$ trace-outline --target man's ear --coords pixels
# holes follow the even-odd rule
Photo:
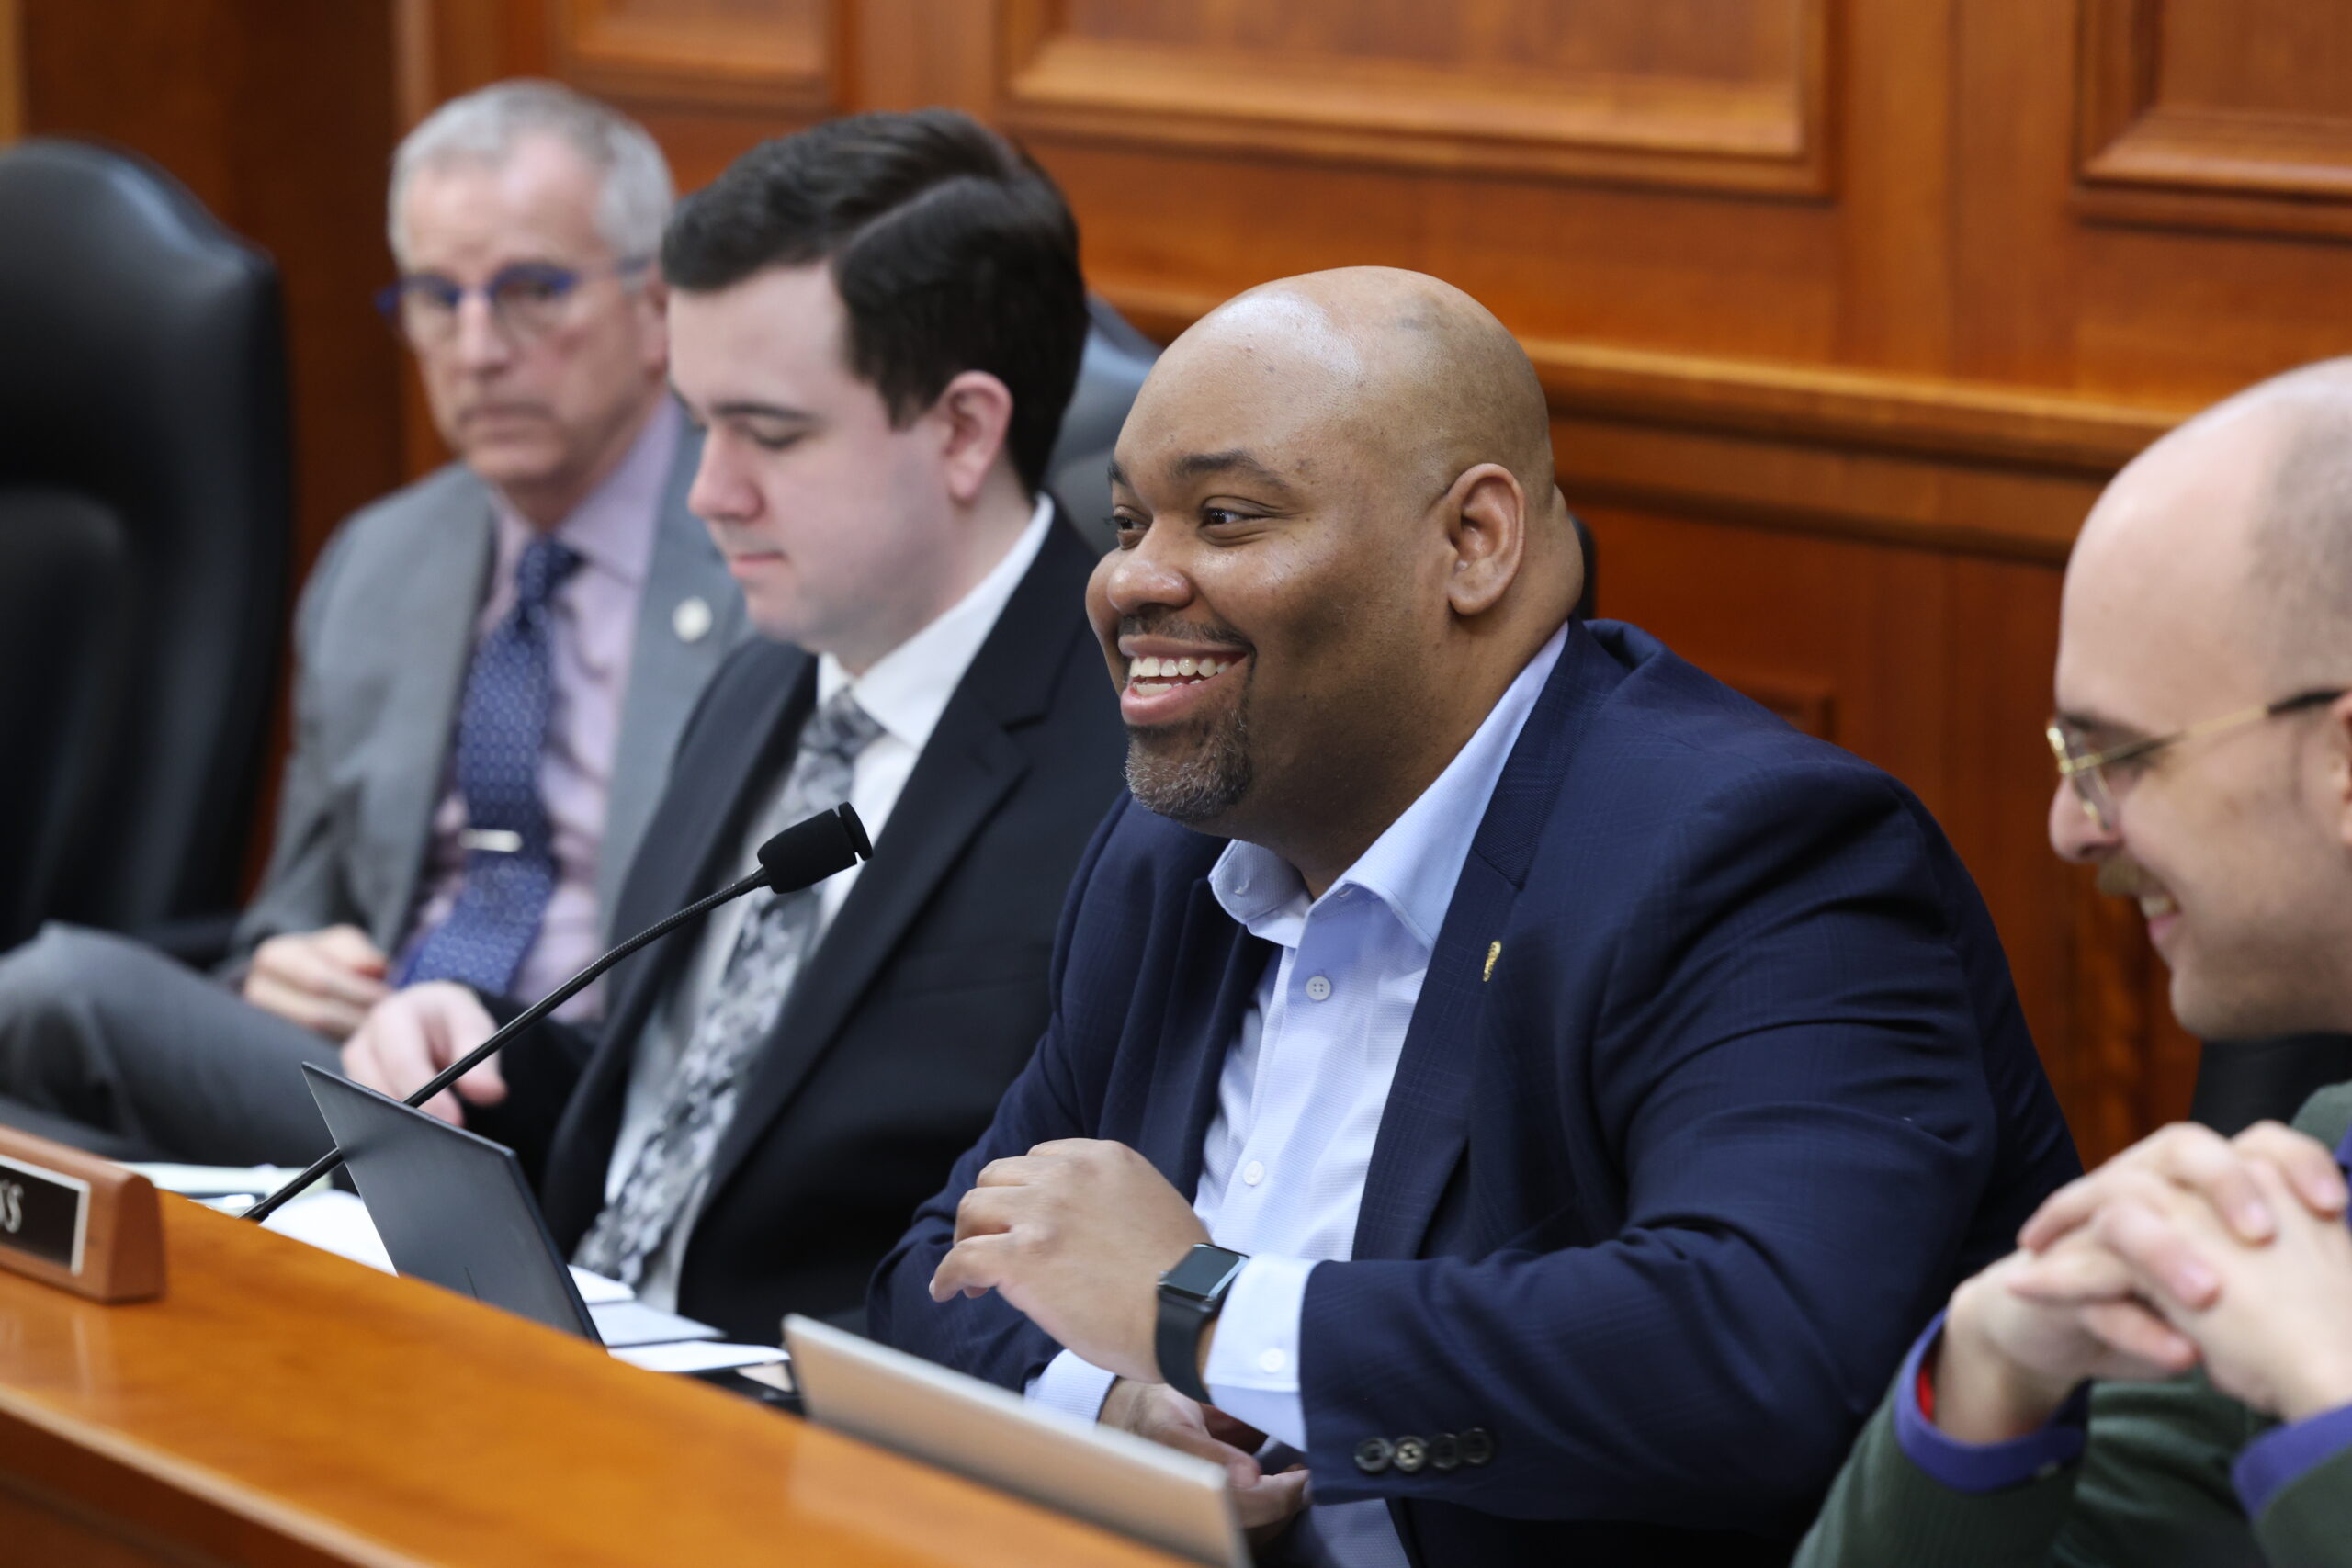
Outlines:
[[[2324,712],[2324,740],[2327,750],[2327,806],[2335,818],[2335,831],[2347,849],[2352,849],[2352,693],[2335,700]]]
[[[1516,477],[1500,465],[1485,462],[1464,471],[1439,503],[1453,559],[1447,596],[1455,615],[1466,617],[1480,615],[1497,605],[1518,576],[1526,552],[1529,502]]]
[[[947,384],[933,406],[929,417],[937,423],[943,441],[941,454],[949,492],[959,503],[969,504],[978,497],[984,481],[1005,446],[1012,407],[1012,396],[1003,381],[987,371],[968,370],[958,374]]]
[[[670,292],[657,265],[649,269],[636,288],[636,306],[647,318],[646,355],[649,362],[666,378],[668,359],[667,304]]]

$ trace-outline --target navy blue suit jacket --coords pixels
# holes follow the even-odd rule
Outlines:
[[[1483,818],[1425,977],[1369,1168],[1351,1261],[1316,1268],[1305,1296],[1300,1371],[1315,1495],[1323,1502],[1384,1497],[1417,1561],[1428,1565],[1783,1561],[1913,1337],[1958,1280],[2004,1251],[2038,1201],[2080,1168],[2020,1014],[1995,931],[1971,880],[1921,804],[1883,772],[1794,731],[1626,625],[1577,622]],[[1022,1387],[1057,1347],[996,1296],[932,1303],[925,1284],[952,1236],[956,1202],[985,1162],[1057,1137],[1114,1139],[1143,1151],[1187,1198],[1194,1190],[1222,1062],[1271,949],[1224,915],[1204,879],[1223,846],[1121,800],[1089,847],[1060,921],[1048,1031],[987,1132],[876,1276],[868,1310],[876,1337],[1009,1387]],[[1354,1459],[1365,1440],[1470,1432],[1492,1444],[1487,1463],[1366,1472]]]

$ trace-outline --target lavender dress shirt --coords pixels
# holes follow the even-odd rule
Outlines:
[[[535,998],[551,989],[602,951],[603,936],[596,886],[609,781],[638,627],[639,611],[661,518],[665,485],[681,437],[681,414],[665,397],[619,465],[554,531],[582,559],[554,593],[551,660],[554,697],[539,784],[552,826],[557,880],[537,934],[513,982],[517,995]],[[420,906],[402,944],[405,950],[448,916],[463,879],[466,807],[455,783],[454,758],[445,763],[441,797],[431,826]],[[473,629],[477,647],[514,604],[515,567],[533,533],[533,526],[501,500],[495,502],[494,553],[488,592]],[[602,1010],[601,985],[571,998],[556,1015],[573,1020],[594,1019]]]

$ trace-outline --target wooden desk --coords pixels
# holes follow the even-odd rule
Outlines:
[[[0,1563],[110,1568],[133,1564],[602,1565],[606,1564],[979,1565],[983,1568],[1166,1568],[1173,1560],[697,1383],[632,1370],[589,1345],[413,1280],[397,1280],[167,1196],[168,1291],[158,1302],[107,1307],[0,1273]]]

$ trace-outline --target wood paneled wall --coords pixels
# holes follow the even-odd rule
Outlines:
[[[23,87],[18,0],[0,0],[0,145],[15,138],[20,132]]]
[[[2186,411],[2264,375],[2352,346],[2352,11],[2325,0],[371,0],[310,9],[259,0],[123,0],[133,7],[278,29],[242,48],[307,83],[240,76],[240,114],[277,92],[348,95],[305,111],[348,126],[379,92],[401,125],[453,94],[509,73],[553,74],[610,97],[648,122],[691,188],[754,141],[840,111],[952,103],[1018,135],[1065,186],[1082,222],[1092,285],[1162,337],[1241,287],[1304,269],[1371,261],[1430,270],[1484,299],[1526,342],[1553,400],[1561,480],[1600,539],[1603,613],[1639,621],[1780,712],[1888,767],[1919,791],[1957,842],[1997,916],[2034,1030],[2087,1156],[2185,1110],[2196,1050],[2173,1026],[2137,920],[2046,850],[2049,763],[2043,742],[2060,570],[2074,531],[2105,478]],[[254,232],[282,207],[331,196],[339,246],[280,251],[296,288],[322,288],[311,265],[378,274],[380,150],[350,134],[275,152],[243,133],[223,169],[228,219]],[[379,339],[302,378],[306,519],[388,482],[386,449],[417,469],[439,456],[412,395],[394,449],[398,372]],[[28,120],[46,125],[43,30],[116,8],[30,0]],[[243,158],[298,178],[266,199]],[[116,19],[108,47],[157,51]],[[382,22],[390,58],[358,36]]]

